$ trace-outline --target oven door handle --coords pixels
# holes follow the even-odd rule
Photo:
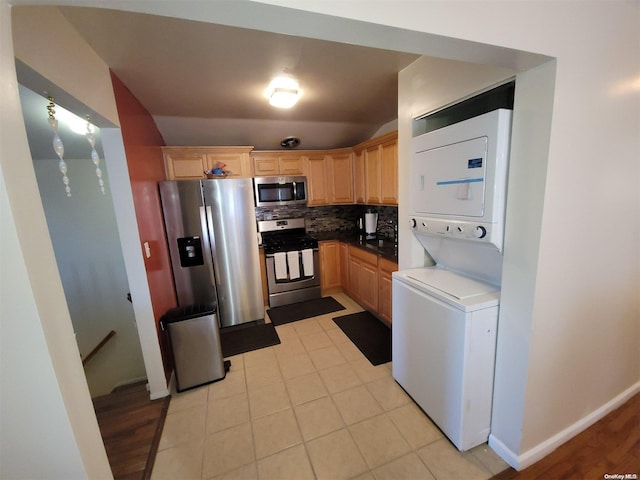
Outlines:
[[[274,253],[270,253],[265,255],[266,258],[270,258],[274,257],[275,254]],[[320,250],[317,248],[312,248],[313,252],[317,252]],[[306,249],[301,249],[297,251],[301,251]],[[285,253],[287,252],[283,252],[281,253]]]

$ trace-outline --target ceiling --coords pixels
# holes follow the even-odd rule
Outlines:
[[[380,128],[397,119],[397,73],[416,59],[417,55],[201,22],[113,10],[79,7],[61,7],[59,10],[152,115],[167,145],[251,145],[258,149],[280,149],[280,141],[289,135],[301,138],[300,149],[326,149],[350,146],[372,137]],[[269,106],[263,92],[271,78],[285,70],[298,78],[303,94],[297,105],[288,111]]]

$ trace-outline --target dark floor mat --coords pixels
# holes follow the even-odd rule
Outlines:
[[[332,296],[309,300],[297,303],[270,308],[267,312],[272,322],[276,325],[280,325],[296,321],[345,309],[345,307],[332,297]]]
[[[374,365],[379,365],[391,361],[391,329],[369,312],[364,311],[357,313],[334,318],[334,321],[366,357]]]
[[[236,328],[229,330],[222,329],[220,334],[223,356],[225,358],[247,352],[279,344],[281,343],[273,324],[269,323],[263,323],[241,328]]]

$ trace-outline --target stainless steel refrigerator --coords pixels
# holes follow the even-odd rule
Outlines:
[[[219,322],[222,328],[264,319],[264,307],[259,260],[258,240],[254,206],[253,186],[251,178],[166,181],[159,184],[161,199],[179,306],[216,302]]]

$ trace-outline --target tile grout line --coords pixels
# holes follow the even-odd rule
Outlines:
[[[257,459],[256,443],[251,404],[249,400],[249,379],[247,373],[247,353],[241,354],[243,380],[247,406],[249,427],[251,431],[251,437],[253,452],[253,462],[247,462],[228,471],[216,473],[216,477],[223,476],[252,464],[257,478],[260,478],[258,466],[259,462],[301,445],[305,451],[305,457],[310,466],[313,476],[317,479],[319,474],[313,464],[308,447],[308,443],[332,434],[343,429],[347,429],[350,439],[355,445],[367,468],[353,478],[357,478],[368,473],[375,477],[374,470],[367,461],[363,451],[353,435],[352,427],[383,415],[400,434],[401,438],[411,447],[407,452],[380,465],[376,466],[376,469],[381,468],[411,454],[415,455],[434,478],[439,480],[424,459],[417,452],[447,437],[436,439],[414,448],[407,436],[408,432],[404,432],[392,418],[389,413],[416,402],[411,398],[409,403],[386,410],[381,402],[370,389],[372,384],[388,376],[393,379],[392,369],[385,365],[387,371],[385,376],[371,380],[375,375],[360,373],[353,365],[352,361],[344,355],[339,347],[340,343],[326,333],[333,328],[325,328],[329,325],[326,321],[334,312],[303,320],[312,320],[329,339],[332,347],[337,349],[344,362],[330,367],[315,363],[310,353],[327,347],[316,348],[309,350],[306,344],[302,342],[300,332],[306,328],[295,329],[295,322],[291,322],[291,333],[288,333],[289,337],[293,334],[303,347],[303,351],[311,363],[312,371],[306,374],[296,375],[288,379],[284,377],[283,360],[276,351],[276,346],[268,347],[276,363],[278,373],[287,395],[288,407],[293,415],[296,426],[301,439],[300,442],[266,456],[261,459]],[[309,439],[305,439],[291,393],[289,382],[296,378],[312,374],[317,375],[325,391],[321,397],[305,401],[298,405],[305,405],[321,398],[328,397],[332,407],[336,410],[343,424],[340,428]],[[331,392],[328,387],[327,380],[319,373],[334,367],[342,367],[346,365],[352,369],[358,380],[380,409],[381,413],[348,425],[335,400],[335,395],[349,390],[349,388],[335,392]],[[206,397],[204,431],[204,441],[201,462],[201,477],[205,479],[204,473],[205,463],[206,442],[208,435],[207,428],[210,409],[209,404],[214,394],[212,390],[207,388]],[[473,459],[461,456],[463,460],[474,465],[482,470],[485,475],[493,475],[485,462],[481,458],[470,453]],[[342,314],[349,314],[354,307],[345,305],[345,310],[341,311]],[[217,431],[210,435],[216,434],[222,431]],[[309,331],[316,328],[309,327]],[[369,381],[362,380],[366,377]],[[227,427],[226,430],[234,427]]]
[[[242,353],[242,362],[244,382],[245,389],[247,402],[248,418],[249,426],[251,437],[253,453],[253,460],[255,473],[257,479],[259,475],[258,462],[256,448],[256,442],[254,430],[253,426],[251,402],[249,398],[249,390],[247,370],[247,362],[246,353]],[[231,471],[234,471],[245,466],[243,465]],[[226,472],[220,475],[225,475],[230,472]]]

